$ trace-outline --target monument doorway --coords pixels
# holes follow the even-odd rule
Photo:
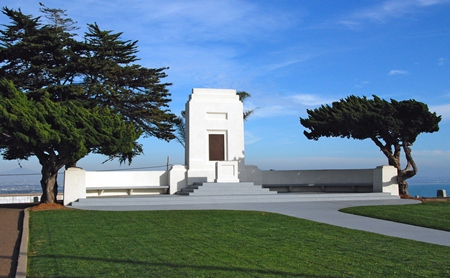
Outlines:
[[[209,134],[209,161],[224,161],[225,159],[225,138],[224,134]]]

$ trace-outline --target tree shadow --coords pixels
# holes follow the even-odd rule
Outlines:
[[[144,261],[135,261],[119,259],[110,259],[95,257],[72,256],[68,255],[45,255],[39,256],[39,254],[36,258],[56,260],[64,258],[71,260],[83,260],[93,262],[95,261],[100,262],[105,262],[113,264],[128,264],[133,268],[139,265],[142,265],[148,268],[156,267],[154,268],[182,269],[183,274],[186,274],[186,272],[199,270],[204,271],[221,271],[231,273],[238,273],[245,276],[252,277],[270,276],[289,277],[308,277],[313,278],[334,277],[330,275],[317,275],[298,272],[281,271],[266,269],[260,269],[248,267],[219,266],[203,265],[197,265],[185,264],[162,262],[160,263]],[[86,277],[84,276],[66,276],[62,273],[58,273],[58,277]],[[30,278],[34,276],[26,276]]]

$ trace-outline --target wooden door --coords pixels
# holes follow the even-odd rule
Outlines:
[[[225,159],[225,138],[224,134],[209,134],[209,160],[212,161],[224,161]]]

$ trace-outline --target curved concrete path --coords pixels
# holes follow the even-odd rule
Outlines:
[[[390,199],[388,200],[354,200],[299,202],[276,202],[224,203],[226,202],[219,203],[163,204],[159,203],[155,204],[150,203],[132,205],[128,204],[103,205],[77,207],[78,209],[101,210],[127,211],[148,210],[241,210],[273,212],[332,225],[353,229],[360,230],[401,238],[419,241],[446,246],[450,246],[450,232],[436,230],[365,217],[348,214],[339,212],[338,210],[347,207],[362,206],[416,204],[420,201],[400,199]]]

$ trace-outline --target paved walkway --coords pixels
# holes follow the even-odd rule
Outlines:
[[[0,207],[0,277],[15,277],[20,244],[23,218],[23,209],[36,204],[2,204]]]
[[[140,203],[133,205],[128,202],[121,203],[90,206],[87,204],[79,209],[100,210],[129,211],[143,210],[238,210],[261,211],[273,212],[300,218],[347,228],[372,232],[384,235],[408,239],[441,245],[450,246],[450,232],[442,231],[376,219],[353,215],[339,212],[338,210],[344,208],[358,206],[416,204],[420,201],[401,199],[388,199],[386,200],[343,200],[335,201],[271,202],[229,203],[218,203],[178,204],[163,204],[160,202],[151,203],[149,200],[146,204]]]

